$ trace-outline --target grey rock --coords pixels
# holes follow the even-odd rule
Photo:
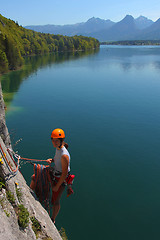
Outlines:
[[[17,207],[20,203],[17,196],[16,191],[16,182],[22,194],[21,202],[28,211],[31,218],[33,215],[39,222],[41,226],[41,232],[39,235],[38,240],[46,238],[44,237],[49,237],[54,240],[60,240],[62,239],[57,229],[51,220],[48,213],[34,196],[31,189],[30,189],[22,175],[19,170],[16,175],[12,171],[7,165],[5,158],[1,152],[3,163],[4,164],[0,164],[0,176],[5,179],[6,189],[0,190],[0,239],[3,240],[31,240],[36,239],[35,233],[32,229],[32,223],[29,219],[29,225],[24,229],[19,228],[18,219],[16,212]],[[7,127],[5,121],[5,111],[1,85],[0,86],[0,135],[1,135],[0,139],[0,143],[1,147],[6,155],[7,160],[11,163],[14,169],[16,168],[15,164],[10,156],[7,151],[7,147],[11,145],[10,139]],[[6,196],[6,191],[11,191],[15,198],[15,204],[11,204],[8,200]]]

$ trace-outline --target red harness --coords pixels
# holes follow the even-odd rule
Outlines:
[[[62,187],[66,185],[67,185],[67,197],[68,197],[72,194],[74,193],[72,187],[71,187],[73,183],[73,181],[75,177],[75,175],[73,175],[69,174],[66,179],[65,178],[64,184],[62,184],[59,188],[57,192],[52,191],[52,200],[51,200],[53,204],[54,204],[58,197]],[[60,176],[54,176],[54,180],[53,184],[56,185],[60,178]]]
[[[58,176],[53,175],[53,181],[51,178],[50,173],[49,166],[46,166],[38,164],[34,164],[34,174],[32,177],[32,178],[35,182],[35,192],[41,203],[45,203],[45,205],[49,205],[47,204],[46,204],[49,199],[50,188],[50,184],[51,186],[53,185],[55,186],[59,180],[60,179],[60,175]],[[69,174],[62,185],[60,187],[57,192],[52,191],[52,195],[51,202],[54,203],[55,203],[62,187],[63,186],[67,185],[67,197],[74,193],[73,192],[71,185],[72,186],[75,176],[76,175],[73,175]]]

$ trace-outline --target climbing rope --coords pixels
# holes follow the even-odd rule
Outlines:
[[[37,161],[41,162],[44,161],[42,162],[47,162],[47,160],[42,160],[36,159],[32,159],[20,157],[22,160],[31,161],[35,161],[33,162]]]
[[[7,167],[10,173],[11,171],[11,170],[8,163],[7,164],[6,155],[3,150],[1,145],[0,143],[0,147],[1,159],[1,163],[2,165],[4,160],[4,162],[5,162]],[[2,158],[3,160],[2,162]]]
[[[10,148],[7,148],[7,151],[10,157],[14,163],[16,167],[16,169],[13,168],[11,163],[10,162],[7,157],[7,155],[4,151],[0,143],[0,152],[3,159],[11,175],[16,175],[18,172],[20,164],[20,160],[23,160],[31,162],[33,161],[34,162],[38,161],[41,162],[47,162],[47,160],[31,159],[22,157],[16,153]],[[17,159],[17,163],[14,159],[15,158]],[[2,159],[0,163],[3,164],[3,163]],[[14,158],[13,157],[14,155]]]
[[[15,164],[16,168],[17,169],[13,169],[11,164],[7,157],[7,156],[2,147],[0,143],[0,151],[4,161],[5,161],[6,165],[8,169],[12,175],[16,175],[18,173],[19,167],[19,163],[20,157],[19,156],[15,157],[18,159],[17,163],[15,162],[11,154],[10,155],[10,156]]]
[[[8,148],[7,147],[8,152],[12,152],[13,155],[18,159],[18,158],[26,161],[30,161],[37,162],[35,161],[42,162],[47,162],[47,160],[43,160],[35,159],[26,158],[22,157],[14,152],[12,149]]]

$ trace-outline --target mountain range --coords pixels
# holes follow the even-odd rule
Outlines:
[[[25,28],[44,33],[59,34],[69,36],[80,35],[97,38],[100,42],[104,41],[135,40],[160,40],[160,18],[155,22],[143,16],[137,17],[139,18],[134,18],[130,15],[126,15],[122,20],[118,22],[114,22],[108,19],[108,20],[92,17],[86,22],[79,23],[75,24],[65,25],[50,25],[52,24],[44,25],[37,25],[25,26]]]

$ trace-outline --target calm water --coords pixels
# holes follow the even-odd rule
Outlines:
[[[138,47],[102,46],[99,52],[87,54],[59,54],[41,57],[34,57],[26,59],[26,66],[24,70],[5,75],[2,80],[3,89],[8,108],[7,115],[7,124],[11,134],[13,144],[22,137],[22,141],[14,147],[23,156],[31,158],[45,159],[54,156],[54,152],[50,138],[52,129],[59,127],[65,130],[71,156],[71,168],[76,177],[74,184],[75,194],[67,199],[65,193],[62,200],[62,208],[57,218],[56,224],[58,228],[64,227],[69,240],[94,240],[98,239],[119,240],[158,240],[160,236],[160,127],[160,47]],[[24,164],[21,170],[29,184],[33,170],[31,164]]]

